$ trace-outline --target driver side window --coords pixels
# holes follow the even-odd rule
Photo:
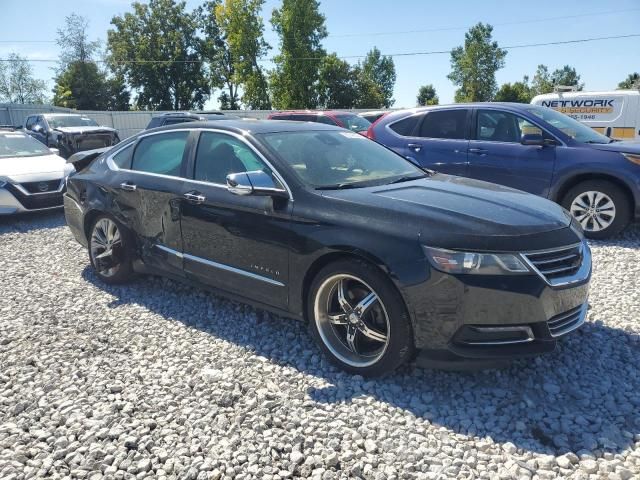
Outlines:
[[[476,140],[512,143],[520,143],[523,134],[543,134],[542,130],[525,119],[512,113],[492,110],[479,110],[477,115],[476,132]]]
[[[265,163],[252,151],[250,147],[240,140],[226,134],[204,131],[200,136],[196,153],[194,176],[195,180],[224,185],[226,184],[226,178],[228,174],[260,170],[271,173]]]

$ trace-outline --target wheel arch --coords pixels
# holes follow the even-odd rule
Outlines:
[[[621,179],[613,175],[596,172],[586,172],[571,177],[565,180],[557,190],[553,196],[553,200],[560,204],[563,201],[564,197],[569,191],[571,189],[584,181],[597,180],[607,181],[619,187],[625,195],[629,204],[630,208],[634,211],[635,196],[631,188]]]

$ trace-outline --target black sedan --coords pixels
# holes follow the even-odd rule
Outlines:
[[[307,321],[322,350],[340,367],[365,376],[386,373],[411,359],[418,350],[442,358],[497,358],[537,354],[554,349],[557,339],[584,323],[592,259],[580,228],[566,211],[548,200],[494,184],[420,170],[404,158],[359,134],[328,125],[277,121],[226,121],[182,124],[144,132],[91,159],[87,154],[76,163],[79,172],[69,178],[65,202],[66,221],[78,241],[88,248],[90,260],[100,279],[108,283],[126,282],[135,272],[159,274],[197,284],[279,313]]]

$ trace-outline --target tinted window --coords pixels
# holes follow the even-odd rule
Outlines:
[[[29,117],[28,117],[25,125],[26,129],[31,129],[33,126],[35,122],[36,117],[32,116],[31,116]]]
[[[153,117],[147,126],[147,129],[155,128],[160,126],[162,123],[162,118],[160,117]]]
[[[424,173],[408,161],[399,155],[357,133],[342,130],[336,131],[320,131],[279,132],[260,135],[268,145],[296,175],[304,183],[315,188],[342,188],[346,185],[361,186],[385,184],[403,177],[423,177]]]
[[[452,110],[432,111],[427,113],[420,128],[419,136],[426,138],[455,139],[464,139],[467,119],[467,110],[456,109]]]
[[[290,120],[308,122],[315,122],[317,117],[316,115],[306,114],[297,114],[295,115],[291,115],[291,116]]]
[[[506,112],[486,110],[479,110],[477,115],[476,136],[477,140],[504,142],[519,143],[523,134],[538,134],[542,135],[543,132],[537,127],[522,117]]]
[[[321,123],[335,126],[337,125],[335,121],[329,117],[325,115],[318,115],[316,120],[314,120],[318,123]]]
[[[411,136],[416,126],[420,116],[414,115],[398,121],[390,125],[389,128],[399,135],[404,136]]]
[[[112,159],[118,168],[129,169],[131,168],[131,157],[133,150],[133,144],[128,146],[113,156]]]
[[[246,143],[229,135],[210,132],[201,132],[196,155],[194,178],[196,180],[220,184],[226,184],[226,178],[228,174],[250,171],[262,170],[266,172],[271,172]]]
[[[195,121],[198,119],[186,117],[178,118],[173,117],[175,118],[167,118],[164,123],[164,125],[169,125],[183,123],[188,122]]]
[[[344,126],[346,128],[353,131],[364,131],[368,129],[371,125],[369,121],[357,115],[353,114],[339,114],[335,116]]]
[[[189,134],[189,131],[185,131],[165,133],[149,136],[141,139],[136,146],[133,158],[132,167],[133,170],[173,176],[180,176],[181,165]]]

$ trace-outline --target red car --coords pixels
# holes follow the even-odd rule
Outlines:
[[[271,120],[282,120],[303,121],[321,123],[338,126],[365,135],[367,130],[372,125],[369,121],[351,112],[324,110],[326,111],[317,111],[305,110],[303,111],[285,111],[273,113],[267,117]]]

